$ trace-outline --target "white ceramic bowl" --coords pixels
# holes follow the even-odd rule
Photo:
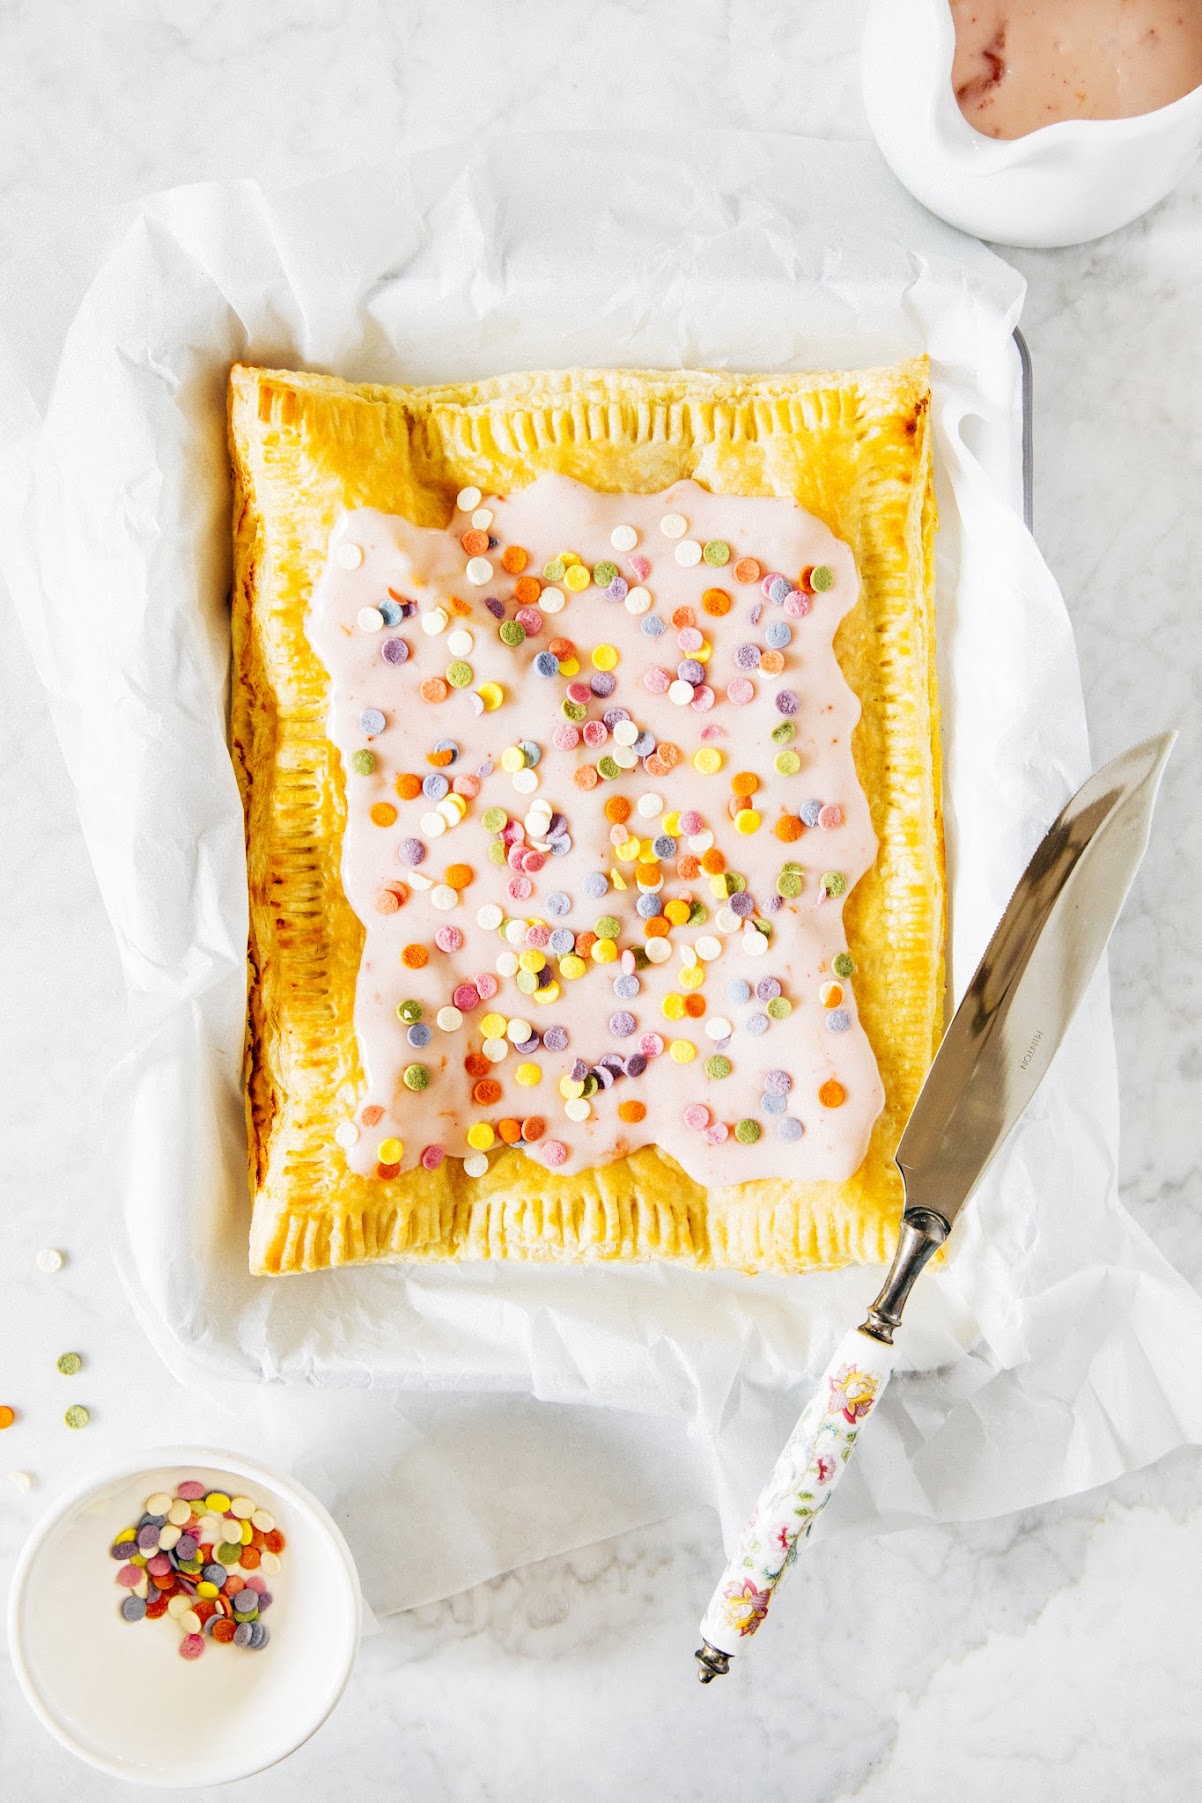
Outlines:
[[[98,1475],[55,1508],[35,1530],[20,1556],[10,1596],[9,1639],[15,1672],[35,1713],[65,1747],[100,1770],[127,1781],[188,1788],[237,1780],[278,1762],[313,1734],[333,1710],[353,1667],[360,1635],[362,1598],[349,1548],[327,1511],[298,1483],[233,1453],[174,1447],[142,1453]],[[180,1631],[169,1617],[132,1624],[123,1621],[110,1546],[116,1533],[142,1515],[147,1496],[192,1477],[228,1494],[246,1493],[274,1516],[287,1541],[281,1572],[271,1580],[270,1643],[259,1652],[209,1642],[202,1657],[192,1663],[179,1656]]]

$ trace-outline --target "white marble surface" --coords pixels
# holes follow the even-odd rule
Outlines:
[[[717,1527],[701,1512],[520,1571],[391,1622],[365,1648],[351,1689],[323,1734],[283,1767],[238,1789],[252,1799],[521,1797],[683,1799],[700,1793],[810,1803],[1092,1798],[1191,1799],[1197,1789],[1202,1455],[1187,1450],[1114,1487],[1017,1518],[812,1548],[806,1572],[740,1676],[701,1692],[677,1625],[700,1614],[718,1563]],[[283,182],[462,133],[549,126],[719,125],[861,135],[854,71],[861,0],[697,0],[684,4],[567,0],[427,5],[277,0],[187,8],[136,0],[11,0],[0,12],[0,256],[99,205],[183,180],[242,175]],[[1125,1197],[1137,1218],[1194,1283],[1202,1282],[1198,1184],[1202,1080],[1196,914],[1202,859],[1196,804],[1201,663],[1197,625],[1202,342],[1196,329],[1202,178],[1197,172],[1154,215],[1097,247],[1015,256],[1031,283],[1024,325],[1036,364],[1036,532],[1075,615],[1098,757],[1166,723],[1183,727],[1146,870],[1111,953],[1123,1095]],[[0,1442],[0,1557],[7,1565],[40,1504],[3,1480],[13,1466],[36,1472],[43,1494],[70,1474],[78,1442],[42,1428],[64,1401],[52,1357],[71,1343],[87,1351],[103,1437],[176,1438],[196,1407],[144,1350],[111,1268],[94,1170],[99,1084],[126,1035],[117,967],[41,694],[11,619],[0,618],[0,844],[3,850],[0,1064],[6,1151],[0,1218],[0,1388],[26,1415]],[[21,1803],[134,1795],[61,1755],[27,1712],[0,1660],[0,1796]],[[47,1242],[69,1248],[69,1267],[53,1281],[35,1277],[31,1254]],[[233,1393],[205,1407],[213,1434],[254,1404]]]

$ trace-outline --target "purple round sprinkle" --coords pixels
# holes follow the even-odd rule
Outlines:
[[[611,1051],[604,1054],[598,1062],[598,1070],[606,1069],[615,1076],[625,1075],[625,1064],[621,1055],[616,1052]]]
[[[425,797],[435,803],[439,802],[445,798],[449,791],[450,785],[447,778],[439,772],[435,771],[428,774],[422,780],[422,791]]]
[[[259,1593],[259,1600],[258,1605],[260,1614],[270,1607],[274,1600],[273,1593],[265,1590]]]
[[[606,894],[608,887],[608,879],[601,872],[588,872],[582,879],[581,886],[585,895],[592,899],[598,899]]]
[[[569,1043],[569,1037],[566,1029],[561,1026],[556,1025],[546,1028],[543,1034],[543,1043],[547,1049],[558,1052],[566,1049]]]
[[[636,1029],[637,1024],[635,1016],[627,1010],[616,1011],[610,1018],[609,1027],[615,1037],[629,1037]]]
[[[782,987],[779,981],[773,977],[764,977],[757,982],[755,992],[758,1000],[765,1002],[778,998],[782,992]]]
[[[151,1524],[140,1528],[136,1537],[138,1548],[143,1551],[157,1549],[159,1541],[159,1528]]]
[[[790,591],[790,583],[781,575],[775,575],[766,590],[767,598],[774,603],[781,604]]]
[[[781,1096],[787,1095],[792,1087],[792,1079],[789,1073],[782,1069],[773,1069],[766,1073],[764,1080],[764,1089],[769,1094]]]
[[[395,666],[404,663],[409,658],[409,646],[403,639],[396,637],[391,637],[384,640],[381,646],[381,653],[383,660]]]
[[[615,1080],[615,1072],[606,1064],[602,1061],[594,1069],[593,1074],[602,1089],[607,1090],[612,1087]]]
[[[136,1539],[131,1538],[114,1543],[110,1549],[111,1557],[123,1563],[128,1561],[138,1548]]]
[[[243,1622],[236,1627],[232,1643],[241,1647],[247,1647],[251,1644],[254,1624]]]
[[[602,717],[605,725],[612,732],[618,722],[631,719],[629,712],[625,707],[617,706],[605,710]]]
[[[650,894],[644,894],[639,896],[636,902],[636,911],[641,918],[652,918],[658,915],[660,906],[658,896]]]
[[[765,633],[765,639],[770,648],[777,649],[784,649],[791,641],[791,629],[785,621],[773,621],[767,627]]]
[[[775,892],[769,896],[767,906],[768,912],[773,913],[779,910],[783,905],[783,897]]]
[[[577,1056],[573,1061],[570,1072],[572,1082],[583,1082],[588,1074],[588,1067],[585,1061]]]
[[[575,941],[575,935],[567,928],[557,928],[552,931],[549,937],[548,945],[552,953],[557,956],[562,956],[572,951]]]
[[[539,989],[540,988],[549,986],[553,980],[553,975],[549,966],[544,965],[542,969],[536,973],[536,978]]]
[[[655,748],[657,742],[655,736],[649,731],[645,729],[640,732],[639,737],[634,742],[631,748],[639,758],[647,757]]]
[[[398,856],[400,861],[414,867],[420,865],[424,860],[427,854],[427,848],[421,840],[411,837],[401,841],[398,847]]]
[[[625,1065],[626,1074],[630,1077],[634,1078],[642,1075],[646,1070],[648,1061],[644,1053],[638,1052],[630,1055],[626,1060]]]
[[[548,912],[557,917],[561,917],[569,913],[572,905],[571,899],[566,892],[558,890],[550,893],[546,898],[546,905]]]
[[[824,803],[817,799],[809,799],[802,804],[800,811],[800,817],[805,825],[809,827],[816,826]]]
[[[770,1024],[768,1016],[761,1012],[757,1012],[747,1017],[745,1024],[746,1030],[754,1036],[759,1036],[768,1030]]]
[[[685,658],[677,665],[677,675],[679,679],[687,682],[694,686],[699,684],[704,680],[705,672],[704,667],[697,659]]]
[[[761,660],[761,653],[759,647],[752,643],[744,643],[737,647],[734,654],[734,660],[737,667],[742,670],[749,671],[758,668]]]
[[[763,604],[757,601],[753,605],[749,614],[749,623],[753,628],[758,624],[763,612]]]
[[[251,1626],[250,1650],[259,1650],[267,1644],[270,1638],[270,1631],[266,1624],[255,1622]]]
[[[646,635],[654,638],[659,636],[667,630],[666,622],[656,615],[649,613],[642,617],[641,624],[641,631]]]
[[[367,708],[360,715],[360,726],[363,733],[367,736],[377,735],[385,730],[386,722],[385,715],[379,709]]]
[[[851,1024],[851,1017],[848,1010],[841,1008],[836,1008],[828,1012],[826,1018],[827,1029],[832,1032],[839,1033],[849,1031]]]
[[[254,1615],[257,1611],[258,1603],[257,1592],[247,1587],[237,1593],[232,1604],[235,1614],[240,1615]]]
[[[749,918],[755,911],[754,898],[746,891],[739,891],[729,897],[729,905],[733,914],[742,919]]]
[[[201,1578],[206,1582],[222,1586],[228,1574],[224,1566],[216,1562],[212,1562],[202,1568]]]
[[[144,1618],[147,1608],[146,1601],[142,1598],[131,1594],[123,1599],[121,1606],[121,1613],[124,1619],[129,1622],[137,1622]]]
[[[665,859],[674,856],[678,849],[678,841],[673,835],[661,834],[656,837],[653,842],[653,850],[657,858]]]
[[[572,840],[569,835],[565,834],[548,841],[553,856],[565,856],[572,848]]]
[[[624,601],[629,591],[627,581],[620,575],[614,578],[604,593],[606,599],[615,602]]]
[[[765,1091],[760,1098],[760,1106],[762,1111],[770,1115],[779,1115],[784,1113],[787,1104],[784,1096]]]
[[[192,1535],[182,1534],[175,1549],[176,1558],[184,1560],[189,1560],[195,1556],[199,1542]]]
[[[775,695],[775,706],[778,712],[785,716],[792,716],[797,713],[799,705],[799,699],[795,691],[787,689],[782,689]]]
[[[614,980],[613,987],[613,992],[618,999],[627,1001],[633,999],[640,993],[641,985],[639,978],[633,974],[623,974]]]
[[[484,604],[492,616],[499,620],[503,620],[505,616],[505,611],[503,603],[498,599],[494,597],[487,597]]]
[[[606,698],[614,693],[616,686],[616,679],[612,672],[596,671],[590,676],[590,688],[593,695],[599,698]]]
[[[787,1141],[796,1141],[802,1137],[804,1130],[803,1124],[793,1116],[785,1115],[779,1122],[778,1131],[781,1138]]]
[[[148,1513],[144,1513],[140,1518],[138,1524],[139,1528],[149,1525],[156,1527],[161,1527],[166,1524],[167,1518],[165,1515],[157,1515]]]

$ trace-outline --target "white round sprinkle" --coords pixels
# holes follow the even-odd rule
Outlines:
[[[35,1480],[29,1472],[22,1470],[13,1470],[10,1474],[10,1480],[16,1488],[24,1492],[28,1492],[32,1490]]]
[[[661,518],[660,525],[660,530],[663,536],[671,540],[682,539],[688,528],[688,523],[685,517],[677,513],[669,513]]]
[[[174,1526],[183,1526],[189,1520],[191,1512],[191,1506],[186,1500],[176,1499],[168,1511],[168,1520]]]
[[[461,798],[448,796],[437,804],[437,811],[446,823],[448,828],[456,825],[462,820],[465,810],[459,805]]]
[[[494,903],[484,904],[478,911],[477,916],[478,925],[485,930],[494,931],[501,926],[504,917],[502,909]]]
[[[279,1555],[263,1550],[261,1554],[260,1569],[265,1576],[277,1575],[281,1569],[281,1560]]]
[[[364,607],[357,612],[356,622],[360,630],[370,633],[378,632],[383,628],[384,622],[382,613],[376,607]]]
[[[620,552],[629,551],[637,545],[639,536],[637,531],[632,525],[622,524],[614,528],[610,538],[611,546]]]
[[[420,821],[422,831],[429,837],[439,837],[447,832],[447,823],[443,815],[435,810],[422,814]]]
[[[592,1110],[591,1102],[583,1097],[577,1097],[568,1100],[565,1104],[564,1114],[574,1122],[583,1122],[591,1116]]]
[[[473,690],[469,696],[469,701],[473,714],[478,717],[482,715],[485,711],[485,704],[483,698],[478,691]]]
[[[537,771],[533,768],[523,768],[514,773],[512,779],[514,789],[520,793],[525,794],[531,793],[537,789],[539,782]]]
[[[637,811],[642,817],[650,819],[659,817],[663,810],[663,799],[657,792],[648,792],[640,796],[637,802]]]
[[[731,1023],[723,1017],[710,1017],[705,1024],[705,1033],[712,1039],[717,1040],[728,1038],[732,1031]]]
[[[344,1149],[349,1149],[357,1143],[360,1136],[359,1129],[356,1123],[348,1120],[339,1123],[334,1132],[335,1143]]]
[[[741,923],[739,917],[728,906],[717,909],[714,919],[715,926],[719,933],[727,934],[738,931]]]
[[[713,832],[704,828],[701,832],[691,835],[687,841],[690,851],[699,856],[712,848],[714,841]]]
[[[682,971],[694,968],[698,962],[697,954],[694,947],[686,944],[682,946],[679,953]]]
[[[160,1550],[169,1551],[176,1546],[183,1530],[180,1526],[172,1524],[163,1526],[159,1532],[159,1544]]]
[[[467,563],[465,573],[467,580],[475,586],[483,586],[492,580],[494,572],[491,564],[486,557],[472,557]]]
[[[451,632],[447,642],[447,649],[451,656],[457,658],[466,658],[474,650],[474,639],[472,634],[468,631],[461,629]]]
[[[524,946],[526,932],[530,923],[519,919],[513,919],[506,922],[502,935],[509,944],[520,946]]]
[[[463,1016],[460,1010],[452,1005],[446,1005],[438,1010],[436,1017],[436,1023],[441,1030],[448,1032],[456,1031],[462,1024]]]
[[[337,564],[343,569],[349,571],[355,570],[362,564],[364,555],[362,548],[357,543],[347,542],[339,546],[336,553]]]
[[[668,699],[678,706],[688,705],[693,701],[694,691],[693,685],[682,679],[676,679],[670,685],[668,691]]]
[[[512,951],[507,951],[499,954],[495,962],[495,967],[497,974],[505,978],[514,977],[519,967],[518,955]]]
[[[649,590],[640,584],[629,589],[624,603],[627,611],[633,615],[642,615],[649,611],[652,604],[652,596]]]
[[[170,1508],[173,1498],[168,1492],[158,1492],[153,1494],[147,1499],[146,1508],[147,1513],[166,1516]]]
[[[167,1612],[170,1618],[177,1621],[186,1613],[192,1613],[190,1596],[186,1594],[177,1594],[170,1598],[167,1605]]]
[[[697,940],[695,948],[697,954],[700,959],[707,962],[716,959],[721,955],[722,949],[721,942],[715,937],[708,935],[704,935]]]
[[[765,955],[768,949],[768,939],[752,925],[748,924],[745,928],[742,937],[742,949],[748,956],[759,957]]]
[[[243,1495],[236,1495],[230,1500],[229,1511],[238,1521],[249,1520],[254,1512],[254,1505],[253,1500]]]
[[[561,590],[553,586],[548,586],[541,591],[537,604],[544,614],[553,615],[562,610],[565,604],[565,596]]]
[[[638,887],[643,893],[658,894],[665,884],[662,875],[653,880],[648,880],[641,874],[638,878]]]
[[[439,884],[431,890],[429,899],[432,906],[440,911],[450,911],[458,905],[459,897],[457,891],[449,885]]]
[[[412,870],[408,873],[407,880],[409,885],[412,889],[423,893],[429,891],[433,885],[432,879],[418,870]]]
[[[506,1035],[510,1042],[515,1046],[524,1044],[531,1037],[533,1030],[529,1022],[518,1018],[513,1018],[507,1024]]]
[[[446,628],[449,622],[449,615],[440,605],[428,610],[420,616],[420,621],[423,632],[431,636],[442,633]]]
[[[192,1608],[180,1614],[178,1618],[178,1623],[181,1629],[187,1634],[201,1634],[203,1625],[201,1619]]]
[[[486,508],[480,508],[472,514],[471,523],[475,530],[487,531],[491,526],[495,517],[492,511]]]
[[[39,1271],[48,1274],[55,1273],[62,1268],[64,1261],[63,1254],[55,1248],[43,1248],[37,1253],[35,1262]]]
[[[698,541],[690,539],[685,539],[676,545],[674,556],[678,565],[689,568],[694,567],[700,563],[702,555],[702,548]]]
[[[271,1532],[275,1526],[275,1518],[266,1510],[258,1509],[251,1515],[252,1526],[264,1533]]]
[[[611,754],[615,762],[620,769],[632,769],[636,767],[639,761],[638,756],[630,746],[618,745]]]
[[[620,720],[615,723],[612,736],[617,745],[628,746],[633,745],[640,735],[640,729],[633,720]]]
[[[203,1516],[196,1531],[196,1537],[200,1543],[216,1545],[222,1530],[222,1519],[209,1513]]]
[[[482,1044],[482,1052],[490,1062],[498,1063],[504,1060],[508,1054],[509,1048],[508,1042],[503,1038],[496,1037],[485,1039]]]
[[[470,485],[460,490],[457,496],[457,508],[463,512],[471,512],[478,508],[482,499],[482,493],[478,487]]]
[[[668,961],[672,954],[671,949],[666,938],[658,938],[648,941],[645,947],[645,952],[649,961],[654,964],[660,964]]]
[[[479,1178],[487,1174],[489,1163],[487,1156],[480,1153],[474,1153],[463,1160],[463,1167],[464,1173],[471,1178]],[[260,1564],[265,1569],[265,1559]]]

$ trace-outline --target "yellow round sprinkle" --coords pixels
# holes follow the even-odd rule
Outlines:
[[[777,772],[783,775],[793,775],[799,773],[801,766],[801,760],[799,754],[792,750],[785,750],[778,753],[774,760],[774,766]]]
[[[560,1094],[566,1099],[571,1099],[583,1096],[584,1082],[565,1077],[560,1079],[559,1088]]]
[[[205,1507],[207,1512],[218,1515],[224,1513],[230,1506],[230,1497],[224,1493],[215,1491],[205,1496]]]
[[[592,653],[591,662],[596,669],[607,672],[611,671],[617,666],[619,659],[619,653],[616,647],[610,644],[603,644],[596,647]]]
[[[600,964],[607,964],[618,959],[618,948],[614,941],[609,939],[599,938],[590,949],[592,960]]]
[[[547,1004],[557,1001],[561,993],[559,984],[554,981],[534,991],[532,999],[541,1004]]]
[[[504,699],[504,691],[501,685],[490,681],[481,684],[476,691],[484,705],[486,711],[495,711],[502,703]]]
[[[641,842],[638,858],[640,864],[646,865],[658,863],[658,857],[654,850],[653,842],[648,839]]]
[[[628,838],[616,847],[617,856],[624,862],[633,863],[638,859],[640,851],[640,841],[636,838]]]
[[[559,971],[565,978],[574,979],[584,976],[587,966],[583,959],[575,954],[567,954],[559,959]]]
[[[559,660],[559,673],[561,677],[566,678],[574,677],[580,673],[580,662],[575,656]]]
[[[240,1536],[241,1544],[245,1545],[249,1545],[252,1539],[253,1531],[249,1520],[243,1520],[240,1525]]]
[[[480,1020],[479,1030],[483,1038],[499,1038],[504,1036],[508,1024],[507,1017],[491,1011]]]
[[[520,954],[518,961],[520,968],[533,973],[541,971],[546,965],[546,955],[537,949],[528,949]]]
[[[475,1150],[486,1151],[493,1146],[495,1139],[494,1129],[488,1124],[483,1122],[473,1124],[467,1131],[466,1138],[469,1145]]]
[[[669,1053],[674,1062],[685,1064],[694,1060],[697,1054],[696,1048],[691,1042],[677,1039],[671,1042],[669,1049]]]
[[[579,593],[586,589],[591,583],[591,573],[587,567],[580,563],[576,563],[569,566],[565,573],[563,580],[564,587],[573,593]]]
[[[525,753],[518,746],[509,746],[502,751],[500,759],[501,768],[508,773],[512,774],[526,767]]]
[[[735,822],[736,830],[744,834],[751,834],[757,831],[761,824],[761,816],[755,809],[743,809],[736,815]]]
[[[677,836],[680,830],[680,813],[676,809],[663,815],[662,826],[666,835]]]
[[[377,1150],[377,1156],[380,1163],[389,1164],[398,1163],[403,1155],[403,1143],[399,1138],[389,1137],[381,1141]]]
[[[689,968],[682,969],[679,974],[678,981],[681,988],[688,990],[696,989],[704,983],[704,969],[699,965],[695,965]]]
[[[712,655],[713,648],[709,641],[703,641],[702,647],[688,654],[694,659],[703,664],[707,663]]]
[[[216,1585],[206,1580],[203,1580],[197,1584],[197,1594],[205,1599],[216,1597],[219,1593]]]
[[[559,560],[567,567],[578,565],[582,564],[582,559],[578,553],[572,550],[564,550],[559,555]]]
[[[675,899],[666,904],[663,911],[666,918],[674,925],[684,925],[688,920],[691,910],[689,904],[681,899]]]
[[[515,1072],[516,1081],[523,1086],[531,1087],[538,1084],[541,1078],[541,1067],[533,1063],[523,1063],[518,1066]]]
[[[684,1018],[686,1012],[684,998],[677,993],[671,992],[664,996],[661,1006],[664,1016],[670,1020],[679,1020]]]
[[[716,897],[724,900],[728,898],[728,894],[725,877],[720,875],[709,878],[709,885],[711,893]]]
[[[693,761],[694,768],[701,774],[710,775],[720,771],[724,760],[721,752],[712,746],[703,746],[694,754]]]

